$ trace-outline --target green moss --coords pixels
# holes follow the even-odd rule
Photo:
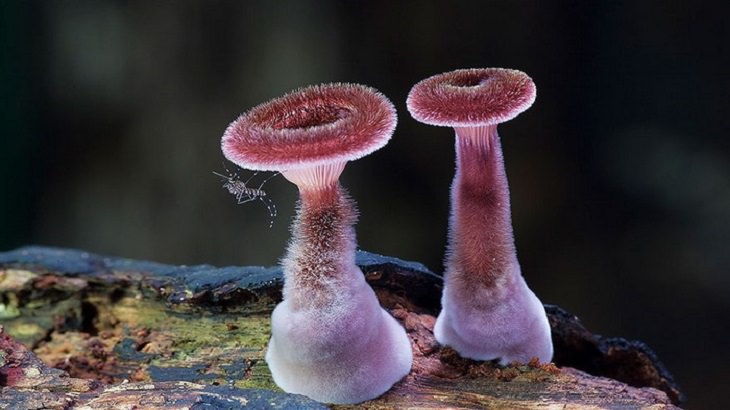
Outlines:
[[[35,323],[25,323],[16,320],[5,325],[5,331],[12,337],[22,343],[29,344],[25,341],[40,339],[46,334],[46,330],[42,327]]]
[[[17,300],[14,295],[10,295],[7,303],[0,303],[0,320],[6,320],[13,319],[20,316],[21,313],[17,306]]]
[[[146,345],[141,351],[155,355],[149,362],[149,366],[156,366],[156,371],[164,368],[177,369],[186,368],[195,369],[201,375],[198,381],[202,383],[211,383],[232,384],[239,387],[275,388],[264,359],[266,348],[270,334],[270,316],[268,312],[225,314],[202,313],[193,310],[183,311],[171,308],[162,302],[125,296],[107,311],[131,334],[140,329],[147,329],[151,332],[145,341]],[[205,363],[205,377],[197,366]]]

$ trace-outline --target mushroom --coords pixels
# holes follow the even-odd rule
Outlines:
[[[244,168],[263,171],[280,171],[283,176],[298,187],[300,196],[297,214],[292,226],[292,238],[282,262],[284,274],[283,301],[277,305],[272,315],[272,336],[269,342],[266,360],[277,385],[287,392],[303,394],[320,402],[341,403],[358,403],[381,395],[410,371],[412,360],[411,345],[403,327],[380,306],[375,294],[366,282],[363,273],[355,264],[356,241],[354,227],[357,217],[356,205],[339,183],[339,178],[347,162],[364,156],[384,146],[392,136],[397,120],[394,106],[387,98],[372,88],[354,84],[328,84],[303,88],[258,106],[243,114],[228,127],[222,138],[222,150],[227,159]]]
[[[536,357],[542,362],[550,362],[553,351],[550,329],[543,304],[528,287],[522,275],[516,254],[511,223],[509,191],[497,125],[513,118],[531,106],[536,94],[534,83],[524,72],[509,69],[488,68],[484,69],[462,69],[433,76],[418,83],[411,89],[407,99],[407,107],[414,119],[430,125],[454,127],[456,137],[457,166],[451,189],[451,210],[442,299],[442,309],[436,321],[434,332],[438,342],[451,347],[465,357],[478,360],[499,360],[501,364],[516,362],[525,363]]]

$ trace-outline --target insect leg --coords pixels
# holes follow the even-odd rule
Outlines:
[[[259,171],[255,171],[243,184],[245,189],[246,188],[248,187],[248,183],[257,175],[258,175]]]
[[[270,221],[269,228],[273,227],[273,221],[277,214],[277,210],[276,206],[270,198],[265,196],[258,196],[258,199],[263,203],[264,203],[268,210],[270,217]]]
[[[265,193],[262,189],[265,184],[271,179],[276,176],[280,174],[280,172],[275,172],[270,176],[263,180],[263,182],[259,185],[258,190],[264,193],[264,195],[260,195],[265,197]]]
[[[246,193],[241,193],[244,194],[237,197],[238,201],[239,206],[241,204],[247,203],[255,200],[260,197]]]

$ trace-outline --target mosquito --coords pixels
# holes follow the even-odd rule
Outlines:
[[[266,191],[263,190],[263,186],[271,179],[279,174],[279,171],[273,174],[262,181],[258,188],[253,188],[249,186],[249,182],[260,172],[254,172],[246,181],[242,181],[239,177],[237,173],[232,173],[224,166],[228,175],[222,174],[214,171],[213,174],[220,177],[225,181],[222,186],[237,199],[237,204],[242,204],[257,200],[259,200],[267,207],[270,217],[270,222],[269,227],[273,227],[273,220],[277,214],[277,210],[275,205],[272,200],[268,197]]]

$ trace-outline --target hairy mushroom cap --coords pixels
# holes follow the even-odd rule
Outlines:
[[[469,127],[498,124],[512,119],[531,106],[536,96],[536,88],[531,78],[519,70],[498,68],[484,68],[480,69],[462,69],[432,76],[414,85],[407,98],[407,107],[414,119],[429,125],[459,127]]]
[[[252,108],[230,124],[223,135],[221,143],[223,153],[227,159],[244,168],[262,171],[286,171],[358,159],[382,147],[387,143],[395,128],[397,120],[394,106],[387,98],[373,88],[356,84],[333,83],[302,88]]]

